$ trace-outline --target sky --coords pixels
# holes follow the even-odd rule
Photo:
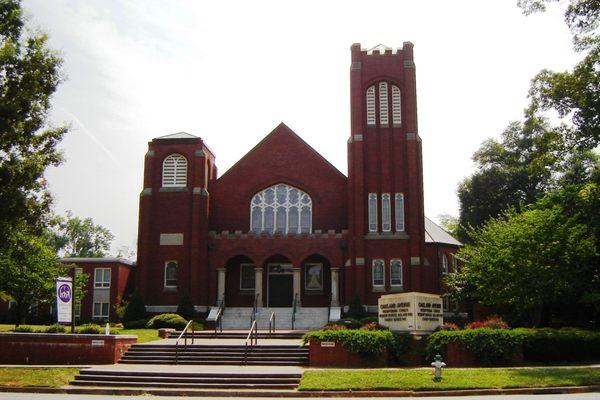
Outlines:
[[[559,7],[552,7],[548,13],[524,16],[514,0],[437,1],[429,0],[312,1],[90,0],[23,0],[30,26],[48,33],[50,45],[64,57],[63,81],[54,97],[50,120],[53,125],[69,124],[71,128],[60,145],[66,162],[47,173],[57,213],[64,214],[67,209],[110,229],[115,236],[113,251],[136,248],[139,193],[142,189],[143,163],[148,141],[157,136],[183,131],[202,137],[215,153],[220,176],[280,122],[284,122],[341,171],[347,173],[346,142],[350,133],[349,74],[351,44],[360,42],[365,49],[381,43],[398,49],[406,41],[413,41],[416,66],[419,130],[423,143],[425,213],[435,220],[442,214],[458,215],[459,207],[456,192],[459,182],[474,171],[471,155],[485,139],[499,136],[510,121],[521,119],[531,78],[542,69],[567,70],[578,60]]]

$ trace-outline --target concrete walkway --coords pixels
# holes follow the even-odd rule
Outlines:
[[[229,346],[244,346],[246,339],[213,338],[195,338],[193,344],[196,345]],[[300,339],[258,339],[258,346],[275,346],[290,345],[301,346],[302,343]],[[177,339],[164,339],[140,344],[138,346],[153,345],[175,345]],[[191,339],[188,337],[187,344],[191,345]],[[180,346],[184,343],[183,338],[180,342]]]
[[[100,365],[91,367],[90,370],[117,371],[169,372],[184,373],[232,373],[265,374],[273,373],[290,374],[302,374],[306,368],[294,366],[253,366],[217,365],[192,365],[150,364],[117,364],[113,365]]]

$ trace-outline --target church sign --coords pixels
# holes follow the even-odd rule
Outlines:
[[[415,292],[408,292],[381,296],[378,301],[378,312],[379,324],[389,328],[393,331],[405,331],[417,333],[422,333],[431,332],[442,325],[443,321],[443,306],[441,297],[439,295]]]

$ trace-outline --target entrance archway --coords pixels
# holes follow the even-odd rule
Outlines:
[[[275,255],[266,260],[264,268],[267,274],[267,296],[266,298],[268,307],[292,307],[294,294],[293,285],[293,270],[291,261],[287,257],[280,255]]]

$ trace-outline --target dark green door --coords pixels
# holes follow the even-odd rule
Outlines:
[[[289,274],[275,274],[273,275],[269,275],[269,307],[292,307],[293,299],[293,276]]]

